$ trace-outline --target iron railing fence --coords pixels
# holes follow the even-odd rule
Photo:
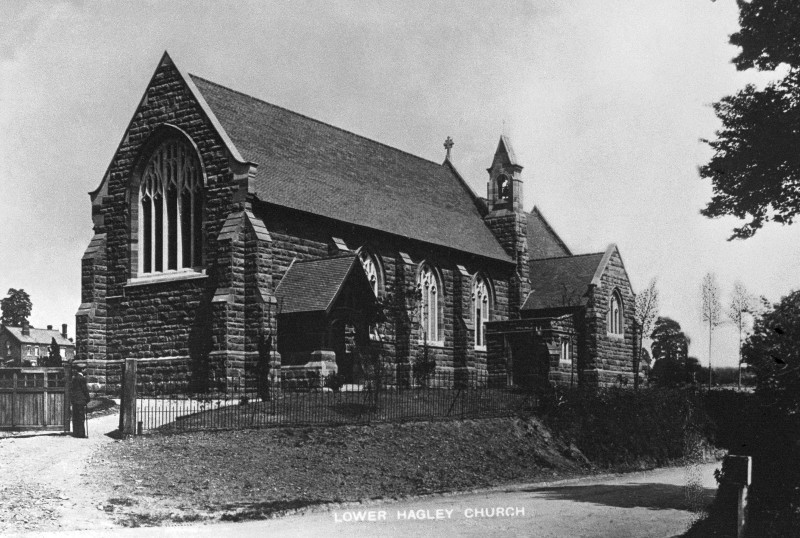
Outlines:
[[[187,394],[148,390],[139,390],[136,402],[136,419],[141,430],[182,431],[217,429],[243,429],[279,426],[360,424],[368,423],[501,417],[530,412],[537,407],[537,378],[517,379],[515,384],[508,384],[505,374],[500,377],[484,372],[455,373],[438,372],[425,379],[407,383],[398,383],[396,375],[387,376],[378,382],[368,380],[357,384],[342,384],[338,386],[311,386],[291,380],[274,381],[260,391],[255,389],[228,393]]]

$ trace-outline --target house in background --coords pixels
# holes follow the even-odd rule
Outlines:
[[[229,391],[244,386],[265,347],[260,344],[269,336],[273,371],[301,370],[330,362],[346,377],[355,377],[354,351],[370,347],[396,372],[407,371],[422,357],[435,362],[436,371],[514,385],[533,374],[545,382],[605,385],[632,378],[634,294],[617,247],[591,255],[573,255],[537,209],[524,211],[522,168],[507,137],[501,136],[490,162],[486,198],[472,191],[453,164],[449,137],[443,162],[433,162],[268,103],[180,70],[165,52],[99,186],[91,195],[94,235],[82,259],[82,301],[76,317],[77,360],[86,361],[92,390],[115,389],[123,359],[134,358],[141,378]],[[373,322],[376,309],[386,314],[380,323]]]
[[[40,366],[49,355],[51,345],[54,339],[59,346],[62,361],[73,361],[75,354],[75,343],[67,337],[67,325],[63,323],[61,332],[54,330],[52,325],[48,325],[46,329],[40,329],[29,326],[26,321],[21,327],[0,325],[0,363],[5,365],[12,364],[20,364],[28,362],[32,366]]]

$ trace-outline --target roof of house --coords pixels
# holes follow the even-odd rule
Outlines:
[[[255,193],[263,201],[489,258],[511,261],[483,221],[475,203],[475,196],[451,168],[416,156],[232,90],[190,74],[191,80],[237,150],[247,160],[258,164],[254,180]]]
[[[525,301],[522,310],[533,310],[580,306],[585,306],[587,299],[586,292],[593,283],[600,267],[605,265],[607,258],[608,251],[597,253],[532,260],[530,266],[531,291]]]
[[[275,290],[275,296],[277,301],[279,314],[286,314],[304,312],[329,312],[345,283],[353,271],[361,271],[365,286],[369,286],[368,281],[355,255],[349,255],[324,259],[304,261],[295,261],[286,272]]]
[[[4,329],[14,338],[19,342],[25,344],[29,344],[50,345],[54,337],[59,346],[74,347],[75,344],[63,336],[59,331],[55,330],[41,329],[30,327],[30,335],[22,335],[22,327],[4,326]]]
[[[527,215],[527,235],[529,259],[533,260],[540,259],[567,256],[571,256],[572,254],[566,245],[555,232],[544,217],[538,208],[534,207],[531,212]]]

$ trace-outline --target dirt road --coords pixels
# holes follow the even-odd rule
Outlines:
[[[76,529],[106,529],[114,527],[106,513],[98,505],[98,496],[86,470],[95,460],[103,458],[103,447],[114,440],[105,434],[116,429],[119,415],[109,415],[89,420],[89,439],[78,439],[62,433],[42,432],[0,433],[0,535],[15,532]]]
[[[241,523],[115,530],[114,536],[119,538],[147,536],[172,537],[208,537],[229,536],[237,538],[280,536],[370,537],[375,536],[524,536],[541,538],[582,537],[590,538],[669,537],[682,534],[697,516],[696,510],[712,500],[715,489],[713,473],[718,464],[707,464],[689,468],[668,468],[630,475],[578,480],[546,486],[524,485],[481,493],[435,497],[395,503],[376,503],[322,511],[272,520]],[[58,534],[56,538],[105,536],[107,531],[76,531]]]
[[[700,465],[687,468],[671,468],[614,477],[581,479],[546,486],[533,484],[496,489],[482,493],[432,497],[393,503],[389,502],[334,508],[273,520],[226,524],[124,529],[115,524],[107,502],[114,495],[113,484],[104,490],[92,481],[88,470],[94,465],[105,463],[104,449],[114,440],[106,434],[116,430],[118,415],[110,415],[89,420],[90,439],[77,439],[58,433],[0,434],[0,535],[31,532],[59,536],[107,536],[112,528],[115,536],[265,536],[340,536],[351,538],[362,536],[473,536],[510,535],[542,537],[580,536],[591,537],[662,537],[680,535],[696,517],[696,510],[712,500],[716,485],[712,474],[717,464]]]

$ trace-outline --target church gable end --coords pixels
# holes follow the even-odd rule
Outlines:
[[[634,309],[635,297],[618,248],[610,244],[595,274],[586,316],[589,369],[586,374],[593,382],[601,385],[632,384],[633,368],[634,328]],[[615,307],[620,308],[618,320],[614,318],[617,314]]]

